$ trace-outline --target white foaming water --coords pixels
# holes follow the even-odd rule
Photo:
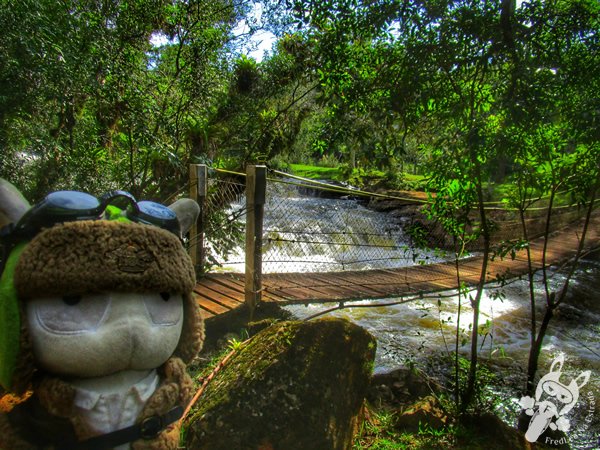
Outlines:
[[[450,292],[441,294],[440,303],[435,299],[422,299],[399,305],[382,307],[372,307],[377,304],[395,300],[389,299],[368,301],[369,308],[353,307],[329,313],[334,316],[346,318],[368,329],[379,341],[376,363],[377,372],[395,368],[421,356],[439,352],[453,351],[455,346],[459,298]],[[519,281],[503,288],[504,298],[495,298],[496,289],[486,289],[481,299],[479,321],[480,333],[479,342],[480,356],[484,359],[499,361],[503,359],[520,362],[525,368],[530,344],[530,318],[531,310],[527,286],[524,281]],[[564,352],[584,366],[595,367],[600,373],[600,336],[597,325],[600,321],[600,312],[588,309],[582,310],[575,306],[572,297],[559,311],[552,321],[541,353],[549,355]],[[467,357],[470,351],[470,335],[473,324],[473,313],[469,299],[462,297],[461,303],[459,351]],[[304,318],[336,306],[336,304],[315,305],[286,307],[297,317]],[[537,318],[539,327],[543,312],[543,298],[538,288],[538,299]]]

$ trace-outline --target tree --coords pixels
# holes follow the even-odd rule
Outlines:
[[[513,149],[514,170],[511,176],[514,188],[509,201],[519,210],[525,242],[531,238],[526,218],[530,210],[541,203],[540,198],[546,203],[544,237],[547,242],[554,217],[559,213],[558,201],[564,197],[583,208],[585,219],[580,235],[580,245],[563,284],[556,291],[551,289],[546,268],[542,269],[544,313],[540,324],[536,316],[537,295],[534,289],[534,274],[530,263],[529,277],[531,312],[531,343],[527,374],[527,393],[533,392],[540,353],[549,324],[556,310],[565,300],[570,282],[582,253],[588,223],[598,191],[600,159],[598,127],[598,92],[600,80],[598,69],[599,59],[597,49],[600,24],[600,7],[597,2],[575,2],[567,1],[549,2],[533,1],[523,5],[516,15],[519,24],[512,66],[511,88],[507,96],[507,108],[510,115],[504,135]]]
[[[317,108],[315,101],[319,85],[313,81],[311,68],[310,50],[300,35],[287,35],[278,42],[274,54],[266,60],[260,63],[243,55],[234,61],[228,92],[206,124],[206,129],[210,131],[206,135],[211,146],[218,147],[219,151],[215,157],[241,168],[248,163],[272,163],[278,156],[291,154],[304,120]]]

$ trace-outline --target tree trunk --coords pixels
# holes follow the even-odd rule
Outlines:
[[[481,179],[481,174],[480,165],[476,158],[474,159],[475,168],[475,180],[477,192],[479,213],[484,246],[483,251],[483,257],[481,269],[476,291],[475,297],[472,301],[473,315],[473,323],[471,339],[471,355],[467,386],[462,407],[463,412],[469,405],[473,399],[475,392],[477,377],[478,349],[478,333],[480,304],[486,280],[488,261],[490,250],[490,235],[484,203],[483,189]]]

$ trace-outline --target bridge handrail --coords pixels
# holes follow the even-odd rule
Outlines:
[[[383,194],[365,191],[358,189],[345,188],[341,186],[336,186],[323,182],[302,177],[273,169],[272,172],[279,175],[309,183],[319,186],[321,186],[322,190],[347,193],[349,195],[354,195],[370,197],[374,197],[397,200],[407,201],[413,203],[428,203],[428,200],[424,200],[406,197],[393,196],[388,194]],[[278,182],[286,183],[283,181],[274,179]],[[307,187],[316,188],[315,186],[305,186]],[[287,183],[291,185],[295,183]]]
[[[431,199],[426,200],[422,199],[370,192],[358,189],[353,189],[332,185],[324,182],[303,177],[274,169],[269,169],[269,172],[310,184],[302,184],[285,181],[279,178],[269,177],[266,180],[300,187],[316,189],[328,192],[332,192],[349,195],[403,201],[415,204],[431,204]],[[485,206],[484,209],[491,211],[519,211],[520,208],[510,207],[501,201],[484,202],[485,205],[500,205],[498,206]],[[213,171],[242,177],[246,177],[245,173],[214,167],[208,167]],[[572,203],[568,205],[561,205],[553,206],[553,209],[562,210],[582,206],[581,204],[576,203]],[[548,207],[530,207],[526,208],[527,211],[545,211]],[[527,199],[528,203],[542,200],[550,197],[548,195],[537,198],[531,198]],[[554,195],[565,194],[570,191],[562,191]],[[595,199],[594,203],[600,202],[600,199]]]
[[[431,199],[424,200],[416,198],[404,197],[365,191],[358,189],[352,189],[331,185],[327,183],[302,177],[277,170],[271,169],[270,171],[276,174],[301,181],[305,183],[315,184],[315,186],[290,182],[275,178],[268,178],[268,180],[281,183],[339,193],[344,193],[349,195],[380,198],[391,200],[396,200],[405,201],[410,203],[431,204]],[[502,201],[483,202],[486,205],[501,205],[499,206],[485,206],[485,210],[508,211],[518,211],[518,208],[509,207]],[[553,209],[566,209],[581,206],[581,204],[575,203],[564,205],[553,206]],[[542,211],[547,210],[547,207],[528,207],[526,211]],[[536,198],[531,198],[527,199],[528,202],[541,200],[549,197],[549,195]],[[568,193],[570,191],[562,191],[555,195]],[[594,202],[600,201],[600,199],[596,199]]]

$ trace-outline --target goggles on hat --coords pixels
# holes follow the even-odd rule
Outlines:
[[[40,202],[31,208],[19,221],[9,234],[18,239],[30,239],[38,233],[41,229],[50,227],[58,223],[83,220],[96,220],[101,218],[109,206],[125,200],[126,206],[123,212],[123,217],[133,222],[158,226],[180,236],[180,226],[176,214],[166,206],[150,201],[137,201],[132,195],[124,191],[117,190],[109,192],[98,198],[84,192],[74,191],[56,191],[49,194]]]

